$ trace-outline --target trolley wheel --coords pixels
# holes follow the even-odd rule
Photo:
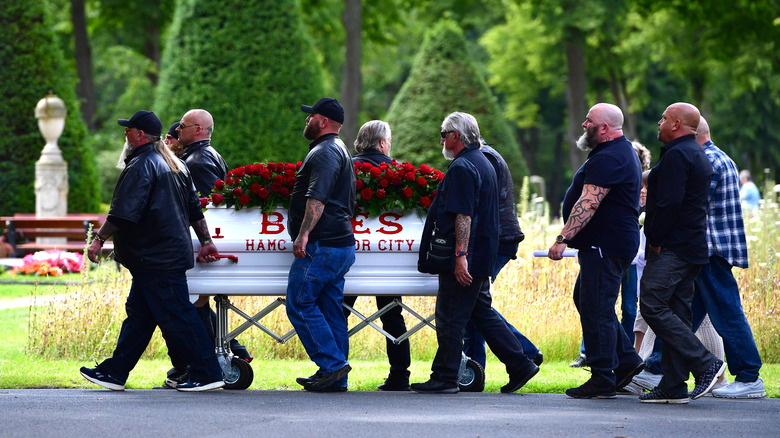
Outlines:
[[[485,373],[483,368],[479,363],[472,359],[470,359],[466,362],[466,366],[464,371],[459,378],[458,383],[460,391],[465,392],[483,392],[485,385]]]
[[[231,361],[231,371],[226,375],[224,375],[225,389],[243,390],[248,388],[252,383],[254,375],[251,365],[245,361],[234,356]]]

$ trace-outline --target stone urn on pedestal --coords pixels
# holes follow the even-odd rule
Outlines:
[[[63,101],[51,92],[47,97],[40,100],[35,109],[35,116],[38,120],[39,129],[46,141],[40,159],[36,162],[35,171],[36,217],[62,217],[67,215],[68,178],[67,165],[63,158],[57,142],[63,131],[67,112]],[[66,244],[66,238],[49,237],[38,238],[36,243],[43,244]]]

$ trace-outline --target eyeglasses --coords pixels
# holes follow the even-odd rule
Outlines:
[[[454,132],[456,132],[451,130],[449,131],[442,131],[440,132],[442,140],[443,139],[445,138],[447,134]]]
[[[134,130],[138,130],[137,128],[133,127],[126,127],[125,130],[126,133],[131,132]]]
[[[202,126],[199,124],[195,124],[185,125],[185,124],[180,122],[180,126],[177,128],[183,131],[185,129],[189,127],[196,126]]]

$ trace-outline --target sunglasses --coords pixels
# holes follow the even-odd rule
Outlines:
[[[444,139],[448,133],[456,132],[451,130],[452,131],[441,131],[440,134],[442,139]]]

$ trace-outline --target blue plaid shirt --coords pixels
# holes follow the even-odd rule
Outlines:
[[[748,254],[741,206],[739,193],[740,183],[737,167],[731,158],[709,140],[702,147],[715,172],[710,185],[707,236],[709,256],[717,255],[723,258],[733,266],[748,268]]]

